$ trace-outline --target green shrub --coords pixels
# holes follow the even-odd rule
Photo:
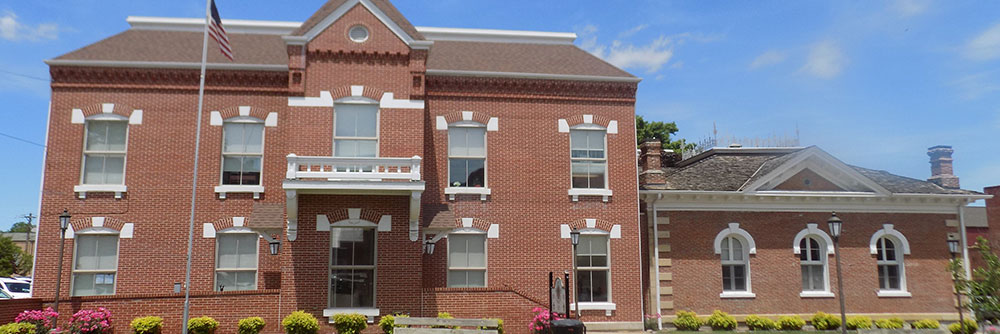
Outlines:
[[[494,318],[496,319],[483,319],[486,320],[495,320],[498,322],[497,331],[498,334],[502,334],[504,333],[503,324],[503,320],[499,318]],[[485,327],[479,327],[478,329],[482,330],[486,330],[491,328]]]
[[[203,316],[204,317],[191,318],[188,322],[188,333],[193,334],[213,334],[220,323],[211,317]]]
[[[904,325],[904,321],[897,317],[886,319],[880,319],[875,322],[876,328],[883,329],[902,329]]]
[[[922,320],[915,321],[910,324],[913,329],[940,329],[940,324],[938,321],[930,319],[920,319]]]
[[[21,323],[11,323],[1,326],[0,327],[0,334],[36,334],[36,326],[31,323],[23,322]]]
[[[259,317],[247,317],[249,318],[240,319],[238,322],[238,334],[256,334],[260,333],[266,325],[266,323],[263,318]]]
[[[319,330],[318,320],[311,314],[300,310],[301,311],[296,311],[285,317],[282,322],[282,326],[286,334],[317,334]]]
[[[454,319],[454,318],[450,313],[446,312],[439,312],[437,318],[442,319]],[[436,326],[431,326],[431,328],[449,328],[460,329],[460,326],[451,327],[449,326],[434,325]]]
[[[798,331],[802,329],[805,325],[806,321],[799,316],[795,315],[793,316],[783,316],[779,318],[778,322],[780,330],[785,330]]]
[[[846,327],[849,330],[868,329],[872,329],[872,322],[871,318],[864,316],[853,316],[847,318],[847,322]]]
[[[395,318],[408,317],[410,316],[403,314],[391,314],[387,315],[381,317],[378,324],[379,326],[385,334],[393,334],[394,328],[405,327],[409,327],[402,325],[395,325]]]
[[[698,331],[701,326],[703,325],[703,321],[697,317],[696,313],[692,312],[684,311],[677,311],[675,320],[673,322],[674,326],[679,330],[686,331]]]
[[[769,330],[774,330],[778,328],[777,322],[771,319],[765,317],[761,317],[756,315],[750,315],[745,318],[745,322],[748,328],[752,331],[762,330],[766,331]]]
[[[719,310],[715,310],[712,315],[708,318],[707,323],[714,331],[731,331],[736,329],[737,323],[735,317],[731,316],[727,313]]]
[[[966,327],[965,334],[974,334],[978,330],[978,326],[975,321],[968,319],[964,320]],[[948,326],[949,331],[953,334],[962,334],[962,330],[960,322],[956,322]]]
[[[827,314],[823,312],[817,312],[811,319],[812,326],[817,330],[835,330],[840,328],[841,324],[841,320],[839,316],[830,314]]]
[[[130,326],[135,334],[160,334],[162,330],[163,323],[163,319],[161,317],[153,316],[148,316],[144,317],[139,317],[135,318],[131,321]]]
[[[345,313],[341,314],[336,314],[333,316],[334,326],[338,334],[357,334],[367,328],[367,316],[356,313]]]

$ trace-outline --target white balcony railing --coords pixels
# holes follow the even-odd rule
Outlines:
[[[357,158],[322,156],[298,156],[290,153],[287,157],[287,168],[286,179],[294,180],[313,179],[322,179],[334,181],[339,180],[396,181],[421,181],[420,169],[422,160],[418,155],[411,158]]]

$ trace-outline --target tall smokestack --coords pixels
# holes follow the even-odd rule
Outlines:
[[[951,146],[941,145],[928,148],[927,154],[930,158],[931,170],[931,177],[927,180],[945,188],[956,189],[960,188],[959,182],[959,178],[953,174],[953,162],[952,155],[954,151]]]

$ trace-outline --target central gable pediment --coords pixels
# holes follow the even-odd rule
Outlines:
[[[428,49],[433,42],[424,40],[408,21],[399,14],[394,7],[385,0],[331,0],[305,22],[301,28],[290,36],[284,36],[286,43],[293,45],[301,45],[308,44],[310,50],[322,49],[326,50],[396,52],[402,52],[401,47],[416,49]],[[355,25],[365,26],[369,30],[370,38],[366,41],[358,44],[349,38],[348,31]]]
[[[770,166],[765,174],[760,176],[743,188],[743,192],[778,191],[842,192],[859,192],[883,195],[890,195],[889,191],[872,180],[859,173],[853,168],[814,146],[795,153],[793,156],[776,166]]]

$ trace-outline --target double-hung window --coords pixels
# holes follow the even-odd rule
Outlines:
[[[72,296],[114,295],[118,258],[118,235],[112,234],[88,234],[78,233],[75,237],[75,256],[73,269]]]
[[[333,227],[331,231],[331,239],[329,289],[329,308],[374,308],[375,304],[376,248],[376,233],[374,228],[343,228]]]
[[[254,233],[217,233],[216,278],[215,288],[219,291],[246,290],[254,290],[258,287],[256,278],[258,262],[258,235]]]
[[[125,120],[92,120],[86,122],[86,132],[84,150],[83,184],[92,185],[117,185],[124,184],[124,178],[128,124]]]
[[[570,130],[571,152],[571,160],[572,188],[581,189],[602,189],[607,188],[607,167],[606,144],[606,130],[577,129]]]
[[[577,289],[579,302],[610,302],[610,266],[609,261],[608,236],[601,234],[585,234],[580,236],[576,257],[577,265]]]
[[[820,292],[827,291],[826,284],[826,248],[821,241],[814,237],[809,236],[802,239],[799,244],[800,252],[799,256],[800,258],[802,281],[802,291]]]
[[[877,240],[876,248],[878,276],[880,286],[880,290],[903,290],[902,285],[902,255],[894,241],[886,237],[882,237]]]
[[[721,262],[722,266],[723,292],[748,292],[748,272],[749,262],[746,247],[740,238],[731,235],[724,238],[721,243]]]
[[[449,158],[449,187],[486,187],[486,174],[485,170],[486,162],[486,128],[482,126],[453,126],[448,128]]]
[[[486,260],[486,235],[481,233],[471,234],[457,234],[453,233],[448,236],[448,262],[449,266],[448,275],[448,287],[486,287],[486,282],[487,263]]]
[[[334,155],[338,157],[376,157],[378,144],[378,104],[362,104],[340,103],[335,105],[334,118]]]
[[[261,185],[260,179],[263,153],[263,143],[264,123],[257,123],[228,122],[223,125],[223,156],[222,185]]]

